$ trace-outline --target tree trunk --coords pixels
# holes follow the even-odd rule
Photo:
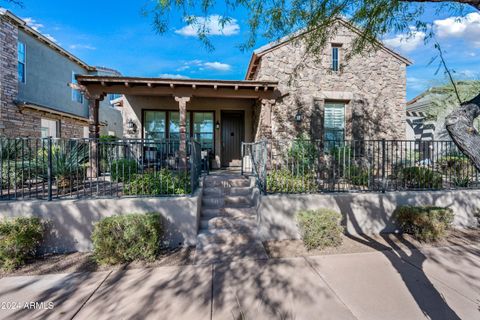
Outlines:
[[[447,116],[445,122],[446,128],[453,141],[457,146],[473,163],[478,170],[480,170],[480,135],[474,126],[474,119],[480,116],[480,94],[476,96],[476,97],[469,101],[462,103],[460,107]]]

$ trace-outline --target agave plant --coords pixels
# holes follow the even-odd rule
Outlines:
[[[63,145],[58,144],[52,147],[52,174],[56,181],[59,188],[66,188],[70,186],[72,182],[85,175],[85,166],[88,161],[88,147],[86,143],[78,141],[70,141]],[[35,165],[37,168],[36,172],[41,179],[48,180],[48,148],[45,147],[40,149],[37,155],[37,160]]]
[[[0,138],[0,156],[1,172],[0,181],[2,188],[10,188],[19,187],[23,185],[29,175],[29,155],[31,155],[31,149],[28,140],[4,138]]]

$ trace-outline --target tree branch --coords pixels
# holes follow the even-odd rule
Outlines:
[[[454,142],[461,151],[472,161],[476,168],[480,171],[480,136],[474,125],[474,119],[480,116],[480,94],[471,100],[461,104],[461,106],[446,117],[445,122],[446,128]]]
[[[469,5],[477,9],[478,10],[480,10],[480,0],[399,0],[402,2],[407,2],[411,3],[418,2],[433,2],[431,3],[455,2]]]

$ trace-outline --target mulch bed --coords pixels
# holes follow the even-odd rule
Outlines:
[[[450,231],[447,237],[437,242],[429,243],[423,243],[416,240],[411,236],[407,234],[389,234],[370,236],[365,235],[359,236],[343,236],[343,242],[341,246],[322,249],[308,250],[304,247],[302,240],[265,241],[263,244],[270,258],[280,258],[325,255],[355,253],[372,252],[376,251],[393,250],[417,249],[433,247],[458,246],[466,246],[480,243],[480,229],[459,229]]]
[[[96,263],[91,253],[82,253],[78,252],[65,254],[50,254],[37,257],[27,262],[27,264],[11,272],[7,272],[0,270],[0,278],[8,276],[19,276],[82,272],[107,271],[121,269],[151,268],[165,266],[174,266],[189,265],[193,264],[193,260],[195,252],[195,247],[189,247],[185,248],[178,248],[165,250],[161,252],[155,261],[149,262],[135,261],[124,265],[108,266],[101,266]]]

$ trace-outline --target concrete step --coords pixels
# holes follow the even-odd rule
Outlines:
[[[253,192],[253,187],[209,187],[203,189],[203,195],[204,197],[229,195],[234,196],[251,195]]]
[[[212,230],[219,229],[234,230],[238,232],[248,232],[256,228],[256,221],[254,216],[249,216],[233,218],[229,217],[219,216],[215,216],[217,217],[202,218],[200,222],[200,230]]]
[[[250,179],[240,176],[232,178],[227,178],[219,176],[207,176],[205,179],[204,187],[206,188],[217,187],[222,187],[226,188],[233,187],[250,187],[251,183]]]
[[[222,196],[218,196],[220,197],[202,197],[202,210],[205,209],[215,209],[224,207],[225,203],[225,198]]]
[[[256,210],[254,207],[240,208],[235,208],[229,207],[231,208],[202,208],[201,213],[202,218],[224,217],[237,218],[248,218],[252,217],[256,218]]]
[[[222,216],[222,210],[218,208],[211,209],[207,208],[202,208],[201,211],[201,218],[212,218]]]
[[[249,208],[253,206],[253,202],[250,196],[224,196],[216,197],[210,196],[208,197],[202,197],[202,209],[209,209],[232,208]]]
[[[252,196],[247,196],[243,195],[241,196],[225,196],[224,199],[224,206],[227,207],[249,207],[253,206]]]

